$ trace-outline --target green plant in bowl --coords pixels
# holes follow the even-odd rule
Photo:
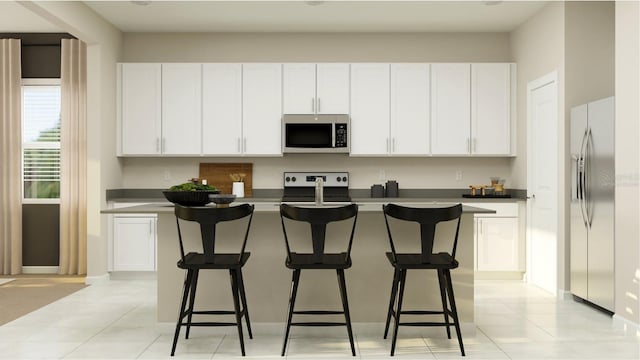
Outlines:
[[[181,184],[172,186],[167,190],[172,191],[217,191],[217,189],[213,186],[200,184],[196,184],[192,182],[189,182]]]
[[[210,202],[209,195],[220,193],[214,186],[198,184],[188,182],[170,187],[168,190],[163,191],[164,196],[171,202],[185,206],[203,206]]]

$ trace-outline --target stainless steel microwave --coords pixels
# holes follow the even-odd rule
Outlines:
[[[349,153],[350,145],[350,128],[349,115],[343,114],[320,114],[314,115],[308,114],[287,114],[283,116],[282,127],[282,147],[283,153]]]

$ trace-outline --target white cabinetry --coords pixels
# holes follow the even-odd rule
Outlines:
[[[471,64],[471,153],[481,155],[509,155],[511,151],[511,94],[511,78],[512,64],[504,63]]]
[[[227,63],[203,64],[202,84],[203,112],[202,121],[203,155],[242,155],[242,64]],[[219,135],[224,132],[224,136]]]
[[[283,113],[288,114],[349,114],[349,64],[333,63],[314,64],[310,63],[289,63],[283,65]]]
[[[119,106],[120,128],[118,153],[122,155],[153,155],[160,154],[161,128],[161,65],[153,63],[127,63],[118,65],[120,80]]]
[[[522,238],[520,234],[522,228],[519,219],[519,203],[474,203],[468,205],[495,210],[496,214],[475,214],[476,267],[478,272],[508,272],[521,274],[524,270],[524,248]]]
[[[388,155],[390,147],[389,128],[390,91],[389,64],[369,63],[351,64],[351,155]]]
[[[390,139],[389,154],[394,155],[428,155],[430,150],[429,145],[429,64],[391,64],[390,113]]]
[[[142,214],[117,214],[113,216],[113,242],[112,271],[156,271],[156,215]]]
[[[282,155],[281,139],[282,95],[282,64],[261,63],[243,64],[243,134],[242,149],[244,154],[251,155]]]
[[[470,151],[470,64],[431,64],[431,150],[434,155],[467,155]]]
[[[201,122],[202,100],[202,64],[188,64],[172,63],[170,64],[162,64],[162,135],[161,148],[163,154],[172,155],[191,155],[200,154],[201,150],[202,132]]]

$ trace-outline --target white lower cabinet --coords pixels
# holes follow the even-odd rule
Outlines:
[[[523,226],[520,221],[519,203],[474,203],[468,205],[494,210],[495,214],[476,214],[474,227],[475,233],[475,270],[479,272],[501,272],[514,274],[524,272],[525,266]]]
[[[113,216],[113,255],[112,260],[113,262],[112,271],[156,271],[156,224],[157,218],[155,215],[143,214],[118,214]]]

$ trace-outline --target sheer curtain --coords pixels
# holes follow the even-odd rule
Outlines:
[[[87,86],[86,45],[81,41],[73,39],[62,39],[61,76],[61,166],[60,211],[60,251],[59,274],[86,274],[87,224],[86,206],[87,176],[86,135],[86,94]]]
[[[21,161],[22,157],[21,112],[21,47],[20,40],[14,39],[0,39],[0,274],[20,274],[22,267],[22,186]]]

